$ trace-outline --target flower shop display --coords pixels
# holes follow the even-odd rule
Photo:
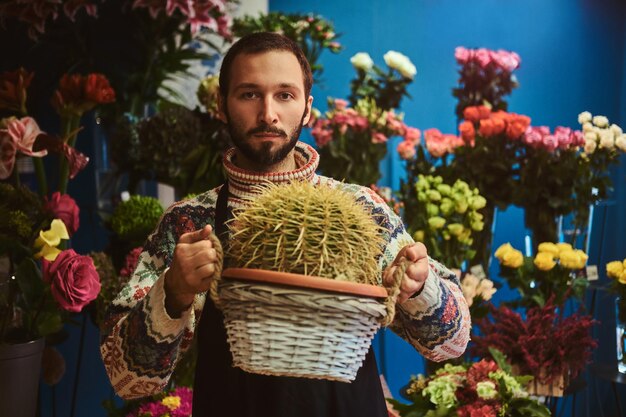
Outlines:
[[[117,407],[114,401],[110,400],[105,400],[104,405],[109,417],[192,417],[192,411],[193,389],[184,386],[180,386],[175,388],[169,389],[159,394],[144,399],[127,401],[122,407]]]
[[[528,377],[511,375],[509,367],[504,364],[500,366],[492,360],[482,360],[475,363],[459,365],[447,364],[430,377],[420,375],[412,378],[405,393],[411,403],[405,404],[395,400],[389,400],[402,417],[415,417],[419,416],[432,417],[473,417],[477,416],[486,417],[546,417],[550,416],[549,410],[535,399],[530,397],[524,386],[528,382]]]
[[[473,338],[472,353],[484,358],[492,356],[493,348],[501,351],[518,374],[534,376],[528,388],[530,393],[537,395],[562,396],[570,380],[576,377],[590,361],[593,349],[597,348],[597,343],[592,337],[590,331],[592,326],[597,323],[588,315],[577,313],[564,317],[551,297],[541,306],[534,306],[527,309],[524,317],[503,304],[499,308],[491,307],[490,316],[483,318],[476,323],[478,331]]]
[[[615,301],[616,309],[616,343],[618,368],[619,372],[626,374],[626,258],[622,261],[614,261],[607,263],[606,268],[607,276],[612,279],[609,289],[618,296]]]
[[[221,166],[222,153],[229,147],[229,137],[224,124],[213,115],[195,110],[190,110],[182,106],[172,105],[164,108],[153,116],[138,119],[128,118],[120,125],[111,139],[111,154],[120,172],[127,172],[129,176],[128,190],[135,194],[140,180],[155,180],[174,187],[179,199],[190,193],[196,193],[211,189],[223,183],[224,179]]]
[[[517,53],[504,50],[490,50],[485,48],[471,49],[458,46],[455,50],[455,59],[460,66],[459,73],[459,86],[453,90],[453,96],[457,98],[456,114],[459,119],[464,118],[464,110],[468,107],[482,105],[486,105],[495,110],[507,111],[507,104],[504,97],[510,94],[514,88],[518,88],[518,82],[513,72],[521,65],[521,59]]]
[[[384,158],[387,152],[387,142],[391,136],[403,136],[407,141],[418,142],[420,137],[419,130],[406,126],[402,120],[402,114],[396,114],[394,110],[386,111],[377,106],[374,100],[370,99],[359,100],[354,107],[349,107],[347,101],[340,99],[329,99],[329,109],[324,116],[316,119],[313,125],[312,134],[319,149],[320,157],[320,163],[319,168],[323,175],[353,183],[368,186],[377,183],[381,176],[379,168],[380,161]]]
[[[488,303],[497,291],[493,281],[485,277],[479,277],[470,273],[459,273],[461,283],[461,287],[464,297],[467,301],[471,316],[473,320],[479,319],[483,317],[488,313],[489,303]]]
[[[500,261],[500,275],[511,288],[518,291],[520,298],[513,301],[512,305],[528,307],[538,306],[542,308],[551,297],[555,305],[560,307],[571,297],[581,300],[589,283],[583,270],[588,257],[584,251],[575,249],[568,243],[558,243],[544,242],[539,244],[538,251],[535,256],[524,256],[521,251],[514,248],[508,243],[502,245],[496,250],[494,256]]]
[[[441,176],[425,176],[420,174],[410,190],[405,189],[410,195],[403,196],[405,221],[408,230],[416,240],[425,244],[429,254],[449,267],[460,269],[467,260],[472,259],[475,253],[473,246],[473,234],[482,230],[484,226],[483,217],[479,210],[485,207],[487,201],[479,193],[478,188],[471,189],[465,181],[457,180],[453,183],[446,183]]]
[[[234,19],[232,29],[235,36],[240,37],[253,33],[262,31],[277,32],[289,38],[298,44],[304,53],[310,65],[315,80],[319,81],[324,67],[318,63],[319,56],[326,49],[333,53],[339,53],[343,48],[337,40],[339,36],[335,31],[333,23],[320,15],[310,14],[286,14],[278,12],[272,12],[255,16],[246,16]]]
[[[308,182],[296,182],[286,185],[268,185],[247,207],[236,214],[230,226],[232,235],[227,254],[231,268],[224,270],[220,279],[213,280],[210,292],[212,300],[222,310],[234,366],[254,373],[335,380],[346,382],[354,380],[368,350],[374,334],[380,326],[390,324],[395,313],[395,304],[404,270],[398,267],[395,286],[388,291],[378,283],[378,265],[376,259],[381,253],[383,244],[378,225],[357,201],[345,191],[325,186],[316,187]],[[332,354],[327,351],[332,346]]]

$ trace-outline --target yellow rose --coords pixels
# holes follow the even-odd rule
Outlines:
[[[494,286],[494,283],[490,280],[485,278],[480,281],[476,291],[479,296],[485,301],[489,301],[497,290]]]
[[[607,263],[606,268],[607,275],[612,278],[614,278],[618,279],[622,273],[625,269],[621,261],[614,261]]]
[[[548,242],[543,242],[545,243],[540,243],[538,247],[538,252],[547,252],[553,255],[553,257],[558,258],[559,252],[559,248],[556,244]]]
[[[503,257],[501,260],[502,265],[512,268],[519,268],[523,263],[524,259],[523,255],[521,251],[515,249],[511,249],[503,255]]]
[[[506,243],[502,245],[495,251],[494,255],[498,260],[502,261],[502,259],[505,253],[509,251],[515,249],[509,244],[511,243]]]
[[[557,243],[556,246],[558,247],[559,253],[563,252],[564,251],[570,251],[574,250],[571,244],[562,242],[561,243]]]
[[[549,252],[539,252],[536,256],[533,262],[535,266],[539,269],[543,271],[548,271],[552,269],[556,264],[553,254]]]
[[[620,275],[619,278],[619,282],[626,285],[626,269],[624,269]]]
[[[575,270],[580,269],[584,267],[587,259],[587,255],[581,250],[565,250],[560,253],[560,264],[564,267],[568,269]]]

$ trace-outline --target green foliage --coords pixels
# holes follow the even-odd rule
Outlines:
[[[164,211],[158,199],[148,196],[133,195],[129,200],[120,203],[115,209],[110,219],[110,223],[113,231],[117,234],[120,239],[132,242],[134,247],[142,245],[146,238],[154,229]]]
[[[318,81],[323,71],[323,66],[317,62],[322,52],[327,49],[333,53],[341,52],[342,46],[336,41],[339,36],[335,33],[333,23],[318,15],[310,14],[286,14],[278,12],[271,12],[267,14],[262,14],[258,16],[248,16],[234,19],[232,31],[238,37],[242,37],[248,34],[265,31],[281,33],[298,44],[303,51],[311,67],[315,80]]]

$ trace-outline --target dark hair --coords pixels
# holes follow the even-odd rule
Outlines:
[[[293,53],[299,62],[303,74],[303,78],[305,93],[305,98],[309,98],[313,82],[311,67],[303,52],[295,42],[285,36],[271,32],[257,32],[243,37],[233,44],[226,54],[222,62],[219,77],[219,87],[222,100],[227,99],[229,85],[231,76],[231,67],[236,57],[242,54],[255,54],[273,51],[285,51]]]

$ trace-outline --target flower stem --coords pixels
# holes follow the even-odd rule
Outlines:
[[[41,158],[33,157],[33,161],[37,178],[37,180],[39,187],[39,196],[48,196],[48,188],[43,161]]]
[[[77,129],[80,123],[80,115],[70,117],[65,115],[62,120],[64,139],[70,147],[74,146],[77,136]],[[69,177],[69,162],[65,156],[61,154],[59,178],[59,184],[58,189],[61,194],[65,194],[67,190],[67,186]]]

